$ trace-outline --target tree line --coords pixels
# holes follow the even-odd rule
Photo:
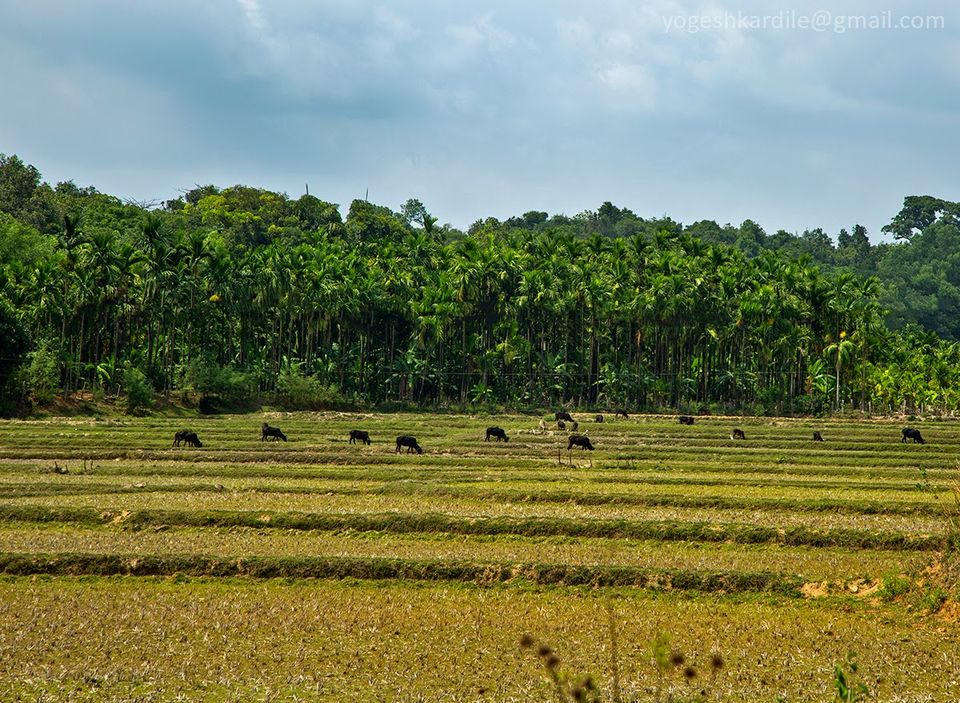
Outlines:
[[[624,405],[635,408],[787,413],[837,409],[954,411],[960,406],[960,350],[947,323],[951,280],[960,286],[960,259],[927,258],[959,240],[957,204],[911,197],[890,227],[902,242],[873,246],[860,226],[841,234],[836,245],[823,232],[768,235],[750,220],[735,228],[705,221],[684,226],[668,218],[646,219],[611,204],[571,217],[533,211],[507,220],[480,220],[464,232],[438,222],[417,199],[397,210],[355,199],[344,218],[336,205],[308,195],[296,199],[253,187],[199,187],[163,204],[133,203],[67,182],[51,186],[19,158],[0,155],[0,369],[7,399],[48,400],[58,392],[128,393],[140,397],[192,389],[211,405],[238,404],[267,396],[296,407],[342,403],[495,404],[523,407]],[[898,288],[893,271],[916,286],[914,298]]]

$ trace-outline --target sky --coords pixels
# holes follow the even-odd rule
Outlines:
[[[799,0],[777,7],[761,0],[690,2],[682,0],[514,0],[508,2],[321,0],[0,0],[0,151],[34,164],[50,184],[65,180],[138,201],[168,200],[199,184],[258,186],[299,197],[305,190],[346,210],[355,197],[396,208],[416,197],[441,221],[463,229],[481,217],[505,218],[532,210],[573,215],[610,201],[643,217],[670,216],[686,225],[705,218],[735,225],[752,218],[769,232],[820,227],[832,235],[861,222],[875,241],[909,194],[960,200],[960,4],[952,0]]]

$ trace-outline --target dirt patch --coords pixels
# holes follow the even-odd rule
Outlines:
[[[881,582],[864,579],[857,579],[850,581],[840,581],[830,582],[826,581],[805,583],[801,588],[801,593],[803,597],[812,599],[837,594],[853,595],[859,598],[865,598],[874,595],[881,588]]]
[[[857,580],[846,583],[846,587],[849,592],[859,597],[868,597],[878,592],[881,586],[881,581],[871,581],[864,579],[857,579]]]
[[[949,601],[944,604],[938,612],[937,616],[939,619],[952,624],[956,624],[960,623],[960,602],[954,601]]]
[[[806,598],[815,598],[824,597],[830,594],[830,583],[823,581],[825,582],[813,582],[804,584],[801,588],[801,594]]]

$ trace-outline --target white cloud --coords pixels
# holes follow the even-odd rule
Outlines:
[[[517,37],[509,31],[497,25],[493,20],[493,13],[489,12],[468,23],[462,24],[451,24],[446,28],[446,32],[456,45],[456,49],[451,53],[455,54],[459,53],[462,58],[471,58],[481,52],[497,55],[515,47],[518,43]]]
[[[646,109],[652,109],[656,103],[657,83],[650,71],[643,65],[627,63],[614,63],[596,70],[594,74],[599,83],[610,91],[620,100],[629,105]]]
[[[829,229],[897,209],[902,194],[940,188],[947,198],[957,170],[941,155],[960,105],[955,86],[960,74],[960,47],[950,30],[960,25],[956,9],[944,0],[930,0],[922,13],[947,15],[947,31],[825,33],[723,29],[692,33],[664,31],[664,15],[772,11],[759,0],[599,0],[587,10],[573,0],[522,3],[494,0],[479,6],[435,0],[396,4],[380,0],[221,0],[142,3],[114,0],[4,3],[0,0],[0,58],[6,110],[0,112],[1,149],[48,167],[52,154],[71,168],[51,174],[134,196],[156,196],[146,179],[150,167],[179,168],[178,186],[217,177],[297,192],[305,181],[335,190],[325,197],[344,202],[370,184],[397,206],[408,194],[421,197],[445,219],[462,225],[485,214],[507,215],[534,207],[571,212],[611,199],[642,212],[731,220],[767,216],[766,229],[811,224],[794,203],[824,203],[818,223]],[[832,12],[870,12],[869,0],[836,0]],[[894,10],[911,11],[908,0],[889,0]],[[128,192],[138,173],[146,192]],[[814,7],[813,0],[797,0],[798,9]],[[699,174],[692,199],[690,173]]]
[[[267,25],[263,15],[259,0],[236,0],[242,10],[247,23],[256,35],[263,36],[267,30]]]

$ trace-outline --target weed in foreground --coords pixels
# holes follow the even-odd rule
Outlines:
[[[834,665],[834,682],[836,693],[836,700],[840,703],[854,703],[865,700],[870,696],[869,690],[860,678],[855,652],[849,652],[844,663]]]
[[[659,634],[651,644],[652,657],[659,674],[658,684],[648,703],[702,703],[711,699],[715,679],[724,667],[723,658],[716,652],[709,657],[709,682],[696,693],[689,692],[690,685],[700,677],[700,672],[684,654],[669,647],[669,635]],[[532,635],[524,634],[520,641],[520,649],[534,651],[541,661],[552,686],[556,703],[599,703],[602,699],[599,688],[593,675],[574,676],[562,668],[560,658],[550,646],[536,641]],[[859,703],[872,697],[870,691],[861,678],[855,652],[849,652],[843,662],[834,665],[833,684],[836,703]],[[623,703],[619,680],[616,643],[616,625],[612,610],[608,605],[611,626],[612,678],[611,703]],[[635,696],[629,703],[646,703]],[[785,703],[786,699],[777,695],[777,703]]]
[[[658,683],[648,703],[701,703],[712,699],[713,686],[724,665],[723,657],[715,652],[709,657],[709,678],[701,675],[701,670],[682,653],[669,650],[669,636],[659,635],[651,645],[654,664],[659,672]],[[521,650],[534,651],[542,663],[553,690],[555,700],[559,703],[598,703],[603,700],[599,687],[593,675],[575,675],[562,668],[560,658],[550,646],[536,641],[532,635],[524,634],[519,642]],[[611,703],[624,703],[619,675],[616,622],[611,610],[607,608],[610,616],[611,656]],[[692,685],[702,678],[707,678],[706,682],[698,692],[690,692]],[[632,697],[629,703],[642,703],[640,698]]]

